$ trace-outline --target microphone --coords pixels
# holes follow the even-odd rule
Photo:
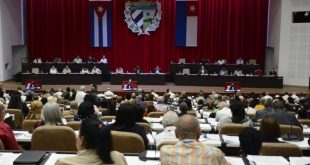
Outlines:
[[[296,134],[297,135],[293,134],[293,122],[291,118],[290,120],[290,130],[288,134],[283,136],[282,137],[283,140],[288,141],[302,141],[304,138],[303,137]]]

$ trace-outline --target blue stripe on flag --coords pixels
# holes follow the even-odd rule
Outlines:
[[[102,19],[98,18],[98,26],[99,30],[98,28],[99,32],[99,47],[103,47],[103,28],[102,23],[103,25]]]
[[[107,40],[108,44],[107,47],[111,47],[112,45],[112,40],[111,42],[112,36],[111,21],[111,5],[109,5],[106,11],[107,13]]]
[[[138,23],[136,22],[139,22],[142,18],[143,20],[143,12],[144,11],[140,12],[138,16],[135,18],[134,17],[134,22]]]
[[[176,46],[186,46],[186,35],[187,11],[187,1],[177,1],[176,4]]]
[[[90,11],[89,9],[90,15],[90,25],[91,31],[90,29],[91,32],[91,36],[90,34],[91,38],[91,47],[95,47],[94,34],[94,8],[93,3],[90,3]]]

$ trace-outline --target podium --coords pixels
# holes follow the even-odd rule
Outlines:
[[[42,88],[41,87],[42,85],[41,80],[33,79],[28,79],[27,81],[26,79],[24,83],[25,85],[26,90],[28,86],[31,82],[33,85],[33,86],[29,88],[33,88],[33,90],[37,90]]]
[[[122,81],[122,85],[121,86],[124,91],[128,91],[137,90],[138,88],[138,82],[136,81],[129,81],[131,82],[127,81]]]
[[[227,92],[240,92],[241,91],[241,87],[240,82],[226,82],[224,86],[224,91]]]

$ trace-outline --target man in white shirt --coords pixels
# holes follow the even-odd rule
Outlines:
[[[237,76],[242,76],[243,74],[241,69],[240,68],[236,68],[235,72],[234,70],[234,75]]]
[[[178,115],[173,111],[168,111],[170,112],[165,113],[163,117],[162,123],[164,128],[163,132],[162,132],[155,137],[156,147],[158,147],[160,143],[164,142],[165,141],[178,141],[175,134],[176,127],[175,125],[178,119]]]
[[[104,54],[103,56],[100,60],[99,63],[103,64],[107,64],[108,62],[107,58],[106,58]]]
[[[115,73],[118,74],[123,74],[123,68],[119,67],[118,69],[117,67]]]
[[[229,107],[229,104],[225,101],[221,101],[218,105],[219,111],[216,112],[216,115],[215,120],[218,121],[223,117],[229,116],[227,117],[232,117],[232,113]]]
[[[226,64],[226,60],[224,59],[220,59],[214,64],[222,65]]]
[[[35,58],[33,62],[34,63],[42,63],[42,59],[40,58]]]
[[[154,73],[156,74],[160,74],[161,72],[161,70],[159,66],[156,66],[154,69]]]
[[[114,97],[115,97],[115,95],[111,90],[110,88],[107,88],[107,91],[103,92],[105,93],[103,94],[106,99],[110,99]]]
[[[91,72],[91,74],[101,74],[101,70],[95,66],[94,66]]]
[[[58,72],[56,68],[54,67],[56,66],[52,66],[52,68],[50,68],[50,74],[57,74]]]
[[[76,94],[75,101],[76,101],[80,104],[81,103],[84,101],[84,98],[86,94],[85,90],[85,86],[80,86],[80,90],[79,91],[78,90]]]
[[[78,55],[75,59],[74,57],[73,63],[77,63],[78,64],[82,63],[82,60]]]
[[[299,103],[300,99],[297,95],[296,92],[293,92],[293,94],[291,96],[294,100],[295,103]]]
[[[89,74],[89,70],[86,68],[82,68],[81,74]]]
[[[63,70],[62,73],[65,74],[70,74],[71,72],[71,70],[68,66],[67,64],[66,66]]]
[[[243,65],[244,63],[243,59],[242,58],[238,58],[236,61],[236,64],[239,65]]]

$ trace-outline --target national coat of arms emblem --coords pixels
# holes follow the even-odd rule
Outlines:
[[[128,27],[132,32],[137,33],[138,33],[139,36],[144,34],[149,35],[151,34],[148,32],[154,31],[159,27],[161,19],[162,12],[161,8],[161,4],[159,1],[153,2],[149,2],[145,0],[140,0],[142,1],[135,2],[127,1],[125,5],[125,12],[124,10],[125,18],[125,22],[127,23]]]

